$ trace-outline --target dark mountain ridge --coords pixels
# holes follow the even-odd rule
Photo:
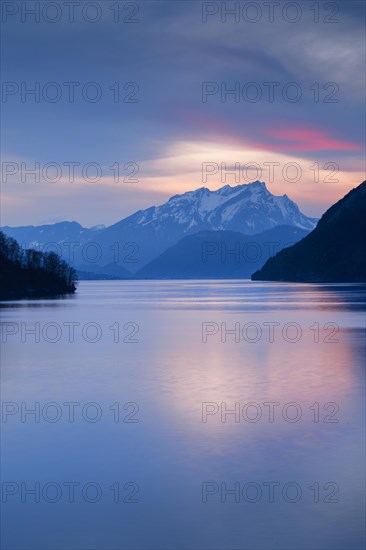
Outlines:
[[[137,272],[136,277],[150,279],[226,279],[249,278],[254,269],[264,264],[267,259],[278,251],[304,237],[309,231],[289,226],[279,226],[256,235],[245,235],[239,232],[225,231],[205,231],[184,237],[175,245],[169,248]]]
[[[366,248],[365,244],[366,226],[366,180],[326,211],[313,231],[303,239],[291,247],[284,249],[266,262],[264,266],[252,275],[253,280],[305,282],[366,282]]]

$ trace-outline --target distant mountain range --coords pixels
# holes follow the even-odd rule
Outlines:
[[[280,250],[296,242],[309,233],[305,230],[290,226],[279,226],[256,235],[245,235],[239,232],[225,231],[203,231],[183,238],[174,246],[169,248],[137,272],[136,276],[140,278],[155,279],[228,279],[250,278],[253,271],[260,267],[272,256]]]
[[[267,261],[264,266],[253,274],[252,280],[311,282],[366,282],[366,247],[365,243],[366,229],[366,180],[327,210],[311,233],[293,246],[282,251]]]
[[[55,251],[76,267],[81,272],[93,273],[102,276],[126,278],[138,272],[143,273],[142,268],[158,257],[185,237],[204,232],[236,232],[249,236],[254,236],[281,226],[281,243],[289,243],[296,242],[294,228],[300,230],[297,234],[299,239],[316,226],[317,219],[308,217],[301,213],[297,205],[286,196],[276,196],[271,194],[264,183],[257,181],[252,183],[233,187],[227,185],[216,191],[202,188],[174,196],[161,206],[155,206],[138,212],[109,227],[98,226],[88,229],[75,222],[62,222],[51,225],[16,227],[2,227],[4,233],[16,239],[22,246]],[[187,242],[196,249],[200,239]],[[164,262],[164,258],[159,260],[160,265]],[[186,242],[179,246],[188,246]]]

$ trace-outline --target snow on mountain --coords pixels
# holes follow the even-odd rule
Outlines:
[[[103,224],[99,224],[92,226],[90,229],[94,231],[99,231],[104,229],[107,227]]]
[[[263,182],[256,181],[249,184],[240,185],[233,187],[227,185],[215,191],[211,191],[205,187],[179,195],[175,195],[164,204],[160,206],[141,211],[129,218],[129,222],[137,226],[160,226],[167,222],[177,224],[182,227],[184,233],[190,233],[205,229],[214,230],[233,230],[248,234],[254,234],[274,227],[278,225],[289,225],[309,230],[315,227],[317,220],[303,215],[295,203],[286,196],[275,196],[270,193]]]

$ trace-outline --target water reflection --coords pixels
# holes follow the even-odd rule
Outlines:
[[[83,282],[73,300],[9,303],[2,309],[2,328],[8,323],[19,324],[19,332],[8,335],[3,346],[3,401],[33,403],[97,402],[104,413],[98,422],[85,422],[79,413],[72,424],[63,415],[59,422],[22,422],[16,413],[3,424],[3,480],[22,480],[28,483],[75,480],[82,485],[93,480],[103,486],[103,498],[94,505],[79,499],[72,505],[63,498],[57,503],[21,501],[19,494],[9,498],[4,509],[6,548],[57,549],[223,549],[336,549],[361,548],[363,544],[363,501],[362,497],[364,422],[364,311],[365,289],[363,285],[298,285],[252,283],[248,281],[116,282]],[[255,504],[229,497],[222,503],[221,482],[230,487],[248,482],[285,484],[292,481],[301,487],[302,497],[295,505],[278,496],[271,503],[264,496]],[[110,484],[132,480],[140,485],[140,502],[131,506],[113,502]],[[20,322],[29,328],[56,323],[62,328],[60,339],[52,343],[41,337],[38,344],[30,333],[22,343]],[[114,403],[138,403],[138,423],[113,422]],[[114,342],[116,322],[125,337],[128,322],[139,324],[136,343]],[[93,343],[81,336],[87,323],[98,323],[102,337]],[[338,503],[324,503],[324,485],[330,482],[338,485]],[[202,503],[202,485],[205,481],[217,484],[219,491]],[[203,322],[214,328],[203,343]],[[254,322],[261,330],[258,341],[253,330],[244,329]],[[321,500],[315,503],[313,485],[319,483]],[[69,323],[75,323],[74,342],[69,342]],[[274,420],[270,423],[268,403],[274,403]],[[257,410],[262,414],[255,423],[250,420]],[[302,416],[293,423],[294,414],[300,410]],[[299,339],[295,339],[295,326],[300,327]],[[239,340],[233,330],[239,323]],[[202,410],[210,412],[202,422]],[[221,340],[226,327],[226,343]]]

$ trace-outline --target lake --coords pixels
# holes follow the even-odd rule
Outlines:
[[[246,281],[81,281],[76,296],[56,300],[22,301],[2,304],[2,548],[9,550],[93,550],[205,550],[232,549],[350,550],[364,547],[364,465],[365,285],[326,285],[261,283]]]

